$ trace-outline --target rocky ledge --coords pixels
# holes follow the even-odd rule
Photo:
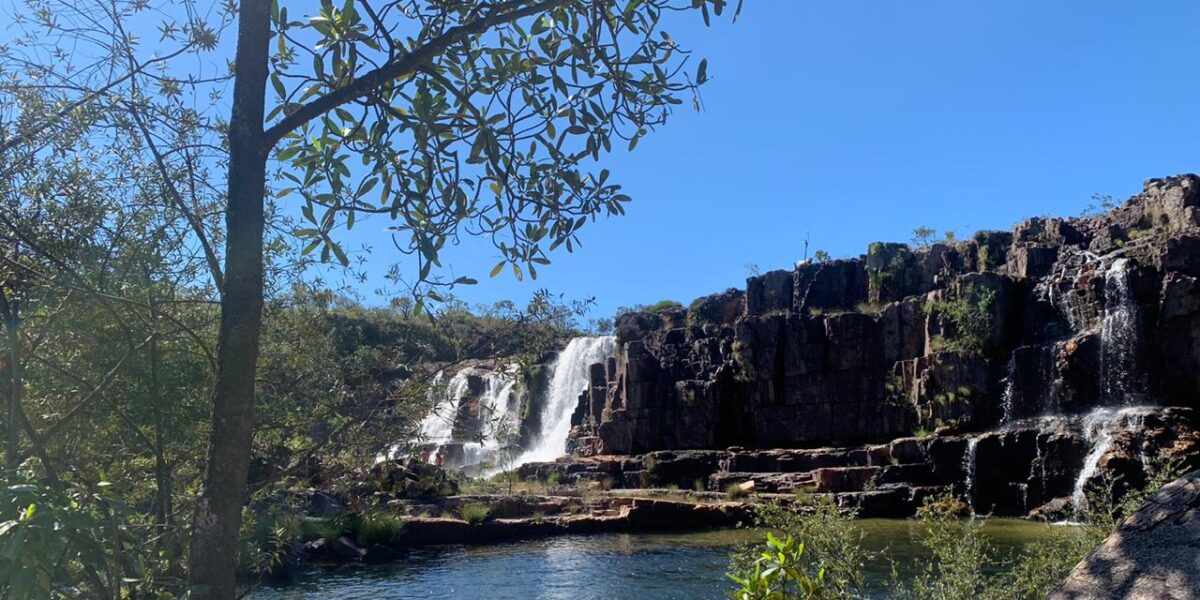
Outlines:
[[[590,369],[588,386],[579,397],[566,449],[575,457],[560,464],[526,466],[527,477],[606,477],[619,487],[656,482],[713,490],[744,480],[771,491],[809,486],[828,494],[888,493],[904,498],[895,514],[906,514],[931,489],[950,489],[970,496],[979,512],[1014,516],[1059,507],[1103,475],[1136,486],[1162,455],[1179,455],[1196,444],[1198,430],[1192,412],[1200,395],[1200,176],[1184,175],[1146,181],[1143,191],[1108,213],[1076,218],[1033,218],[1008,231],[984,231],[968,239],[913,244],[874,243],[862,257],[802,264],[748,278],[746,286],[696,300],[689,307],[627,314],[616,319],[616,355]]]
[[[1062,517],[1078,495],[1105,479],[1139,487],[1153,468],[1144,458],[1148,449],[1167,450],[1180,456],[1192,455],[1200,446],[1195,412],[1189,408],[1117,408],[1098,417],[1049,417],[1018,421],[995,431],[964,435],[944,434],[898,438],[888,443],[829,448],[751,450],[747,449],[658,451],[636,456],[567,457],[553,462],[524,464],[517,471],[523,479],[569,483],[590,482],[612,488],[672,488],[720,492],[732,487],[764,494],[793,494],[800,492],[815,498],[827,498],[846,508],[855,508],[862,517],[911,517],[927,497],[951,493],[964,497],[978,515]]]
[[[376,562],[394,560],[407,548],[437,545],[473,545],[544,536],[619,532],[689,530],[737,526],[751,522],[751,504],[726,501],[719,495],[699,496],[669,493],[664,499],[660,490],[631,491],[616,493],[597,492],[586,495],[511,495],[457,496],[419,500],[393,500],[383,510],[396,517],[399,527],[387,541],[370,543],[361,536],[347,534],[307,541],[294,558],[298,561],[312,563],[356,561]],[[431,509],[446,515],[456,514],[468,505],[486,506],[487,512],[471,520],[451,516],[427,517]],[[327,496],[323,501],[326,514],[338,514],[345,509]],[[324,521],[318,517],[307,517],[315,521]]]

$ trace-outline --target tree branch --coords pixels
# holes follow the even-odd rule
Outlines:
[[[263,136],[264,152],[269,152],[285,135],[313,119],[335,108],[367,94],[373,89],[388,82],[415,73],[418,68],[441,54],[452,45],[472,35],[481,34],[498,25],[506,24],[565,4],[575,0],[543,0],[527,7],[501,13],[494,12],[464,25],[456,26],[399,59],[368,72],[345,86],[332,91],[304,105],[268,129]]]

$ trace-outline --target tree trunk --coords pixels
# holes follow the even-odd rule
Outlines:
[[[21,461],[20,444],[20,433],[22,424],[23,382],[19,327],[20,318],[16,299],[10,300],[0,290],[0,307],[3,313],[9,362],[8,368],[9,382],[9,401],[7,417],[8,430],[6,434],[6,469],[11,472],[15,470]]]
[[[146,270],[147,299],[151,329],[151,337],[148,344],[150,375],[150,397],[153,415],[156,492],[155,512],[157,525],[161,527],[159,540],[167,540],[166,532],[170,524],[172,511],[172,491],[171,468],[166,459],[165,452],[165,439],[167,423],[162,400],[161,369],[161,355],[158,343],[158,315],[156,299],[153,289],[153,283],[148,266]]]
[[[270,0],[242,0],[240,7],[232,115],[229,128],[229,162],[226,222],[225,290],[222,297],[211,433],[204,486],[196,503],[189,561],[189,582],[193,599],[232,600],[236,595],[235,572],[239,530],[253,434],[256,364],[258,356],[264,288],[263,244],[266,150],[262,141],[270,23]]]

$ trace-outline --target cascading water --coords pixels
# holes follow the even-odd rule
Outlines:
[[[1136,402],[1144,390],[1141,381],[1141,371],[1138,363],[1140,334],[1139,329],[1139,312],[1131,290],[1130,279],[1131,262],[1125,258],[1115,259],[1105,272],[1104,281],[1105,308],[1101,328],[1101,388],[1105,404],[1112,405],[1119,404],[1130,405]]]
[[[457,458],[451,466],[458,467],[496,462],[497,449],[509,441],[515,431],[521,393],[516,367],[510,366],[500,370],[489,370],[476,367],[467,367],[457,372],[446,382],[443,371],[436,374],[428,394],[434,407],[419,425],[419,441],[433,445],[433,450],[426,460],[437,464],[444,445],[458,442],[462,448],[461,458]],[[468,439],[455,440],[455,423],[461,405],[470,394],[472,377],[483,381],[483,389],[477,400],[479,430],[472,432]]]
[[[1002,396],[1002,408],[1003,412],[1001,426],[1007,426],[1014,420],[1015,408],[1015,400],[1017,380],[1017,363],[1014,355],[1007,364],[1006,375],[1003,381],[1004,385],[1004,390]]]
[[[975,506],[974,495],[977,472],[977,466],[976,459],[978,438],[968,438],[966,447],[962,461],[962,468],[964,475],[964,483],[965,487],[964,494],[966,500],[971,514],[975,515]]]
[[[430,386],[428,396],[432,402],[431,412],[420,422],[419,431],[420,439],[425,442],[437,444],[445,443],[451,440],[453,425],[459,403],[468,388],[467,370],[463,370],[455,374],[449,382],[445,381],[445,371],[438,371]]]
[[[603,362],[615,352],[616,340],[611,336],[579,337],[572,339],[551,366],[551,378],[541,416],[542,430],[534,445],[516,460],[515,464],[553,460],[565,454],[567,437],[571,429],[570,420],[580,395],[589,387],[589,367],[593,364]]]
[[[1135,432],[1141,429],[1145,416],[1154,407],[1130,407],[1119,409],[1103,407],[1094,410],[1084,417],[1081,424],[1084,436],[1090,447],[1074,486],[1071,503],[1077,512],[1087,508],[1087,488],[1089,481],[1097,475],[1102,458],[1112,449],[1116,434],[1122,431],[1130,431]],[[1147,457],[1142,456],[1144,465]]]

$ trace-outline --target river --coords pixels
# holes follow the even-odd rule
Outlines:
[[[761,540],[761,533],[747,530],[722,530],[673,534],[614,534],[557,537],[476,547],[451,547],[414,549],[402,560],[388,564],[307,570],[288,583],[262,588],[249,596],[254,600],[383,599],[611,600],[659,599],[657,600],[723,598],[731,583],[724,577],[732,547],[740,542]],[[870,550],[888,549],[889,556],[902,565],[912,564],[924,554],[911,540],[912,521],[871,519],[858,522],[865,535],[864,543]],[[983,530],[999,551],[1014,551],[1026,543],[1065,532],[1067,527],[1003,519],[990,519]],[[890,561],[868,566],[868,576],[879,598],[887,598],[884,591],[892,573]]]

